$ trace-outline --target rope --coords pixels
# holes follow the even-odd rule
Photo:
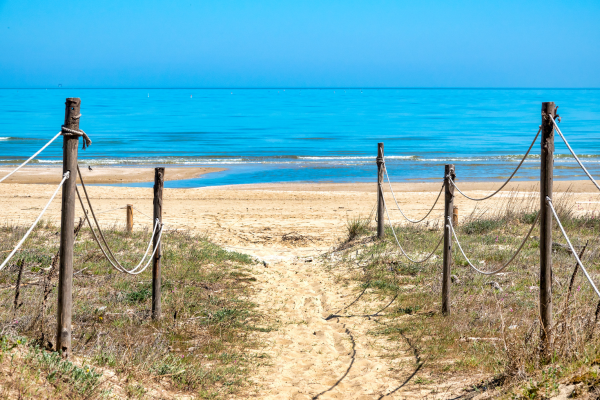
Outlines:
[[[117,259],[112,252],[104,236],[96,217],[89,197],[86,190],[84,182],[80,173],[79,167],[77,167],[80,179],[85,196],[97,228],[106,249],[105,251],[97,237],[89,220],[89,216],[85,213],[88,223],[93,234],[93,236],[106,258],[113,267],[121,272],[135,275],[144,271],[148,267],[150,260],[141,271],[135,272],[142,264],[150,248],[157,229],[160,223],[157,218],[152,236],[151,236],[147,250],[139,264],[136,267],[129,271],[119,263]],[[78,190],[76,189],[83,210],[85,210],[83,202]],[[161,225],[159,236],[159,241],[162,234],[162,227]],[[111,258],[107,255],[106,250],[110,254]],[[153,255],[154,255],[158,246],[154,250]],[[151,260],[153,256],[149,259]]]
[[[97,236],[89,219],[88,212],[84,213],[91,230],[92,235],[108,262],[118,271],[132,275],[136,275],[142,272],[147,268],[155,253],[158,245],[154,250],[148,262],[141,271],[137,271],[145,259],[153,241],[151,240],[143,257],[139,264],[129,271],[118,262],[114,256],[108,245],[107,245],[102,232],[97,224],[98,230],[103,240],[108,251],[115,261],[113,262],[101,244]],[[159,222],[157,218],[151,239],[153,238],[159,225]],[[78,190],[76,190],[82,208],[84,208],[83,202]],[[158,239],[159,243],[162,235],[162,226],[161,228]],[[89,267],[87,267],[75,273],[77,274],[82,272]],[[94,215],[92,209],[92,215]]]
[[[482,201],[490,198],[497,194],[500,191],[509,183],[516,173],[520,168],[530,152],[538,137],[542,129],[540,124],[539,129],[527,151],[522,159],[516,168],[510,176],[501,187],[491,194],[485,197],[481,198],[474,198],[469,196],[462,192],[449,175],[448,178],[454,187],[458,190],[460,194],[469,199],[475,201]]]
[[[399,242],[394,229],[392,225],[392,222],[390,218],[388,210],[386,205],[385,200],[382,195],[384,206],[389,223],[396,242],[402,253],[407,259],[414,263],[418,264],[423,263],[429,259],[436,252],[439,247],[444,237],[442,234],[442,236],[437,244],[434,249],[428,256],[421,260],[414,260],[405,252],[403,248]]]
[[[1,271],[18,250],[31,233],[56,196],[59,190],[67,179],[71,176],[69,170],[67,172],[63,174],[63,178],[48,202],[42,211],[29,229],[21,240],[14,249],[0,266]]]
[[[154,218],[144,213],[135,207],[132,207],[132,208],[140,213],[145,216],[151,219],[152,219]]]
[[[56,139],[63,133],[59,132],[49,141],[41,148],[28,159],[20,165],[7,175],[0,179],[0,183],[4,181],[6,179],[28,163],[38,155]]]
[[[600,292],[596,286],[585,268],[582,263],[566,233],[555,210],[553,206],[552,200],[548,197],[546,197],[546,201],[550,207],[561,230],[563,235],[567,242],[571,250],[571,251],[580,267],[594,290],[600,298]]]
[[[600,191],[600,187],[596,182],[588,171],[584,166],[573,150],[557,125],[552,115],[549,115],[549,116],[553,123],[555,128],[563,140],[565,144],[570,151],[573,156],[588,177],[596,187]]]
[[[125,209],[126,207],[126,206],[124,207],[119,207],[107,210],[100,212],[97,213],[97,215],[99,215],[110,212],[118,210]]]
[[[422,221],[428,217],[433,210],[437,203],[439,199],[440,198],[445,185],[445,182],[443,182],[442,186],[438,195],[432,207],[431,208],[424,217],[419,220],[412,220],[405,215],[401,209],[398,203],[393,190],[389,176],[387,172],[387,169],[384,162],[384,169],[386,176],[390,189],[391,192],[395,202],[398,209],[404,218],[408,221],[412,223],[418,223]],[[383,194],[383,189],[382,192]]]
[[[540,215],[540,212],[538,211],[536,218],[531,227],[525,238],[515,253],[508,262],[501,267],[496,270],[492,271],[483,271],[474,266],[464,252],[458,238],[453,226],[450,218],[448,218],[448,225],[445,226],[450,228],[452,232],[456,242],[463,256],[471,268],[472,268],[479,273],[485,275],[492,275],[496,274],[500,272],[510,265],[522,249],[524,245],[530,236],[533,230],[536,225]]]
[[[84,141],[83,142],[83,150],[84,150],[89,146],[93,143],[92,142],[88,135],[82,130],[80,129],[76,130],[68,128],[63,125],[62,127],[61,125],[61,133],[65,136],[72,136],[83,137]],[[78,118],[82,115],[80,114],[79,114],[77,118]]]
[[[28,163],[38,155],[46,148],[56,139],[61,135],[66,136],[74,136],[83,137],[84,140],[83,145],[84,150],[93,143],[92,142],[88,135],[81,129],[75,130],[68,128],[63,125],[60,132],[58,133],[51,139],[41,148],[28,159],[20,165],[7,175],[0,179],[0,183],[16,172]],[[80,118],[82,114],[80,114],[74,118]]]

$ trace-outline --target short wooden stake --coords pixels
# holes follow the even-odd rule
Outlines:
[[[384,143],[378,143],[378,155],[376,160],[377,164],[378,172],[377,205],[377,238],[383,238],[384,234],[384,229],[385,215],[383,194],[384,154]]]
[[[152,285],[152,319],[157,320],[161,318],[161,244],[158,239],[159,233],[159,229],[163,228],[159,225],[153,240],[153,248],[157,248],[153,261],[153,265],[152,276],[153,280]],[[165,168],[161,167],[155,168],[154,190],[153,213],[153,226],[158,218],[160,225],[162,222],[162,204],[164,181],[164,176]]]
[[[442,312],[445,316],[450,314],[450,292],[451,274],[452,252],[452,233],[450,229],[449,224],[452,220],[453,215],[454,187],[450,181],[449,177],[456,181],[455,168],[454,164],[445,165],[445,172],[444,176],[445,186],[445,201],[444,224],[444,237],[443,260],[442,291]]]
[[[133,205],[129,204],[127,204],[126,209],[126,231],[130,233],[132,232],[133,228]]]
[[[63,139],[63,174],[68,171],[70,175],[62,186],[60,243],[59,256],[58,302],[57,311],[57,321],[56,350],[62,352],[63,357],[68,358],[71,354],[72,349],[71,345],[72,299],[74,229],[75,205],[75,192],[77,177],[77,165],[79,136],[65,135]],[[64,126],[70,129],[79,130],[80,106],[80,98],[67,98],[66,102]]]
[[[454,227],[458,226],[459,211],[457,206],[453,206],[453,210],[452,221]]]
[[[554,126],[548,115],[556,116],[556,108],[554,102],[543,102],[542,108],[541,164],[540,183],[540,241],[539,245],[540,253],[540,296],[539,294],[540,306],[541,332],[540,333],[543,353],[547,354],[552,338],[552,237],[552,212],[546,200],[547,197],[552,199],[553,181]]]

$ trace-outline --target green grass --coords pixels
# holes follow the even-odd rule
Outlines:
[[[250,256],[222,249],[204,238],[181,232],[168,231],[163,235],[162,278],[162,320],[154,321],[150,318],[151,302],[151,266],[140,275],[131,276],[120,273],[111,268],[92,239],[88,228],[83,228],[75,243],[74,269],[84,271],[73,276],[73,324],[72,343],[74,355],[92,368],[109,368],[129,383],[120,394],[143,399],[149,385],[160,385],[174,391],[193,394],[198,398],[223,398],[245,391],[249,386],[248,376],[264,359],[259,357],[260,344],[255,338],[255,331],[267,331],[262,316],[248,299],[253,289],[249,266],[255,262]],[[104,378],[86,372],[88,367],[62,363],[58,355],[41,348],[53,348],[56,328],[57,276],[49,268],[58,248],[57,228],[49,224],[40,224],[13,262],[0,274],[0,322],[4,328],[3,341],[22,336],[38,346],[29,345],[27,350],[33,356],[22,358],[22,368],[44,371],[43,381],[55,389],[68,390],[70,398],[89,398],[92,389],[99,387],[92,397],[111,387],[103,387]],[[150,234],[147,230],[129,234],[118,229],[108,229],[105,234],[115,255],[127,266],[135,266],[145,250]],[[0,251],[9,250],[23,234],[22,227],[2,226],[0,230]],[[20,307],[15,311],[13,307],[18,268],[16,263],[21,260],[25,263],[19,297]],[[46,306],[42,308],[45,284],[49,282]],[[4,351],[6,361],[13,349]]]

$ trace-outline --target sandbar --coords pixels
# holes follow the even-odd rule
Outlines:
[[[104,184],[127,183],[152,182],[154,179],[154,168],[150,167],[93,167],[90,171],[87,166],[80,166],[81,172],[84,178],[85,184]],[[60,182],[62,173],[62,167],[32,167],[26,166],[7,179],[4,183],[37,184],[56,184]],[[205,174],[217,172],[225,170],[225,168],[181,167],[167,167],[165,173],[165,180],[169,181],[190,179],[197,178]],[[0,178],[9,173],[13,168],[2,167],[0,170]]]

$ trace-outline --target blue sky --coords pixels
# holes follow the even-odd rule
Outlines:
[[[242,0],[194,1],[118,0],[60,2],[31,0],[0,0],[0,87],[56,87],[60,82],[65,87],[600,87],[600,1],[433,1],[325,0],[282,1]]]

